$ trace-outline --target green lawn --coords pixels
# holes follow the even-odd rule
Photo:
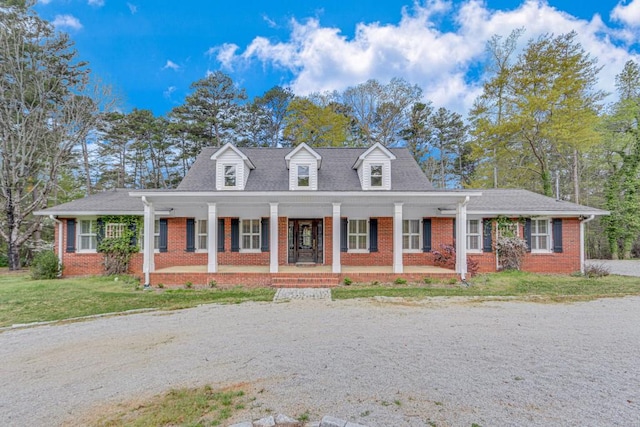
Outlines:
[[[58,320],[90,315],[146,308],[175,309],[191,307],[205,303],[236,303],[246,301],[271,301],[275,293],[275,289],[267,288],[251,289],[238,287],[230,289],[169,289],[144,291],[139,288],[137,283],[126,277],[115,280],[111,277],[92,277],[49,280],[32,280],[28,274],[0,274],[0,327],[33,322]]]
[[[450,285],[439,283],[428,284],[373,286],[365,284],[359,284],[340,287],[332,291],[333,299],[342,299],[379,296],[418,298],[437,296],[501,297],[540,297],[544,300],[558,301],[585,300],[603,297],[614,297],[630,295],[640,295],[640,277],[608,276],[597,278],[577,277],[573,276],[536,274],[514,271],[480,275],[469,280],[470,286]]]
[[[50,280],[33,280],[26,274],[6,274],[0,274],[0,327],[33,322],[59,320],[96,314],[120,312],[134,309],[153,308],[168,310],[191,307],[206,303],[237,303],[245,301],[272,301],[275,292],[273,288],[189,289],[155,289],[148,291],[141,290],[137,283],[126,277],[116,280],[110,277],[93,277]],[[333,299],[343,299],[380,296],[419,298],[435,296],[504,297],[534,298],[544,301],[573,301],[630,295],[640,295],[640,278],[617,276],[609,276],[597,278],[534,274],[519,272],[505,272],[481,275],[470,280],[471,285],[467,287],[443,283],[392,285],[353,284],[349,286],[341,286],[332,290]]]

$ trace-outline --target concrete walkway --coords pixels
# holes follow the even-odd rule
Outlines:
[[[309,299],[314,300],[324,300],[331,301],[331,292],[329,288],[278,288],[274,297],[274,302],[296,300],[305,300]]]

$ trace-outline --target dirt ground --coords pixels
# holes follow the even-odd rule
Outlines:
[[[410,304],[391,299],[336,301],[297,301],[286,303],[250,303],[235,305],[210,305],[173,312],[154,312],[0,332],[0,426],[85,425],[98,414],[121,403],[139,401],[172,388],[210,384],[215,387],[245,386],[255,399],[233,422],[280,412],[292,416],[308,413],[312,421],[330,415],[372,426],[451,426],[540,425],[588,426],[637,424],[640,403],[640,296],[569,304],[540,304],[524,302],[476,302],[472,300],[435,298]]]

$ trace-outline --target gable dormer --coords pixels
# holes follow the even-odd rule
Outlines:
[[[391,190],[391,161],[396,159],[396,156],[380,143],[376,143],[360,155],[352,168],[357,170],[362,189],[365,190]]]
[[[289,190],[318,190],[318,170],[320,169],[322,157],[319,154],[305,143],[301,143],[285,157],[286,164],[289,171]]]
[[[211,159],[215,161],[216,173],[216,190],[222,191],[227,190],[244,190],[249,176],[250,170],[255,169],[255,167],[249,158],[231,143],[227,143],[212,155]]]

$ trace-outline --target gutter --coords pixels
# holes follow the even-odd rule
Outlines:
[[[53,215],[49,215],[49,218],[58,224],[58,258],[59,266],[63,266],[63,222],[58,219]],[[60,276],[62,273],[62,269],[60,269]]]
[[[584,227],[585,224],[591,221],[596,217],[593,214],[580,221],[580,270],[581,274],[584,274],[585,268],[585,254]]]

